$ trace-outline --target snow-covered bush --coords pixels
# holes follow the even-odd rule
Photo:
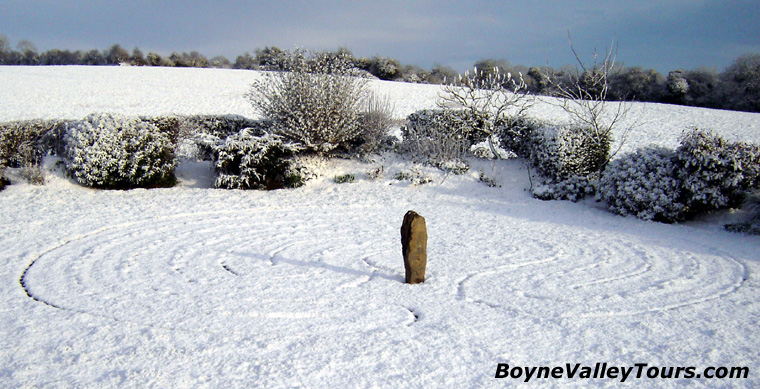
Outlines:
[[[595,193],[595,185],[596,181],[591,180],[587,177],[573,176],[559,181],[549,180],[532,187],[531,192],[535,198],[543,200],[567,200],[575,202],[580,200],[587,196]]]
[[[154,117],[140,117],[139,119],[155,126],[158,130],[160,132],[167,136],[172,143],[176,145],[181,137],[181,127],[183,122],[183,118],[178,116],[158,116]]]
[[[432,178],[424,173],[416,167],[412,167],[409,171],[400,171],[395,174],[393,178],[399,181],[409,181],[415,185],[423,185],[427,183],[433,182]]]
[[[734,232],[741,232],[756,235],[760,235],[760,190],[754,190],[747,193],[742,209],[743,209],[746,215],[745,220],[739,223],[734,223],[725,225],[726,230]]]
[[[66,121],[46,120],[31,120],[29,121],[19,121],[0,124],[0,167],[20,168],[22,177],[29,182],[35,184],[44,184],[44,179],[40,167],[41,160],[47,153],[58,154],[62,151],[62,134],[66,125]]]
[[[645,220],[652,220],[666,222],[673,222],[685,219],[687,207],[682,198],[682,182],[678,177],[678,166],[674,150],[659,147],[648,147],[629,154],[624,155],[610,163],[599,181],[597,191],[597,199],[606,201],[612,212],[623,215],[632,215]]]
[[[360,113],[367,95],[367,80],[349,76],[353,65],[346,61],[342,63],[333,57],[328,61],[322,61],[319,56],[309,59],[306,52],[297,51],[289,57],[286,71],[266,73],[263,78],[253,84],[250,92],[247,96],[255,109],[264,117],[272,122],[274,131],[288,139],[300,143],[308,150],[323,154],[343,145],[360,135],[361,129],[359,125]]]
[[[474,141],[486,140],[494,155],[498,156],[494,141],[499,135],[499,129],[505,123],[509,123],[524,116],[527,110],[533,103],[533,99],[526,93],[527,87],[521,73],[515,77],[509,72],[501,72],[498,67],[491,67],[487,65],[481,68],[476,67],[473,73],[466,72],[444,86],[437,102],[439,107],[449,110],[465,110],[467,119],[476,123],[473,129],[479,138]]]
[[[743,208],[746,212],[748,221],[756,224],[760,224],[760,189],[749,192],[746,197]]]
[[[544,125],[535,119],[524,117],[518,117],[510,120],[504,120],[497,122],[495,131],[501,141],[501,144],[504,149],[513,153],[522,158],[530,158],[530,136]]]
[[[414,158],[426,163],[440,167],[463,164],[472,143],[471,139],[472,131],[471,125],[467,123],[467,116],[459,116],[456,111],[436,110],[422,110],[409,115],[406,124],[401,128],[403,139],[400,147],[402,151],[408,153]]]
[[[0,124],[0,166],[13,167],[18,168],[26,166],[35,166],[39,164],[46,151],[40,141],[45,132],[50,129],[48,123],[41,121],[18,121]]]
[[[757,188],[760,183],[760,146],[737,142],[729,142],[712,132],[698,129],[694,129],[685,133],[682,137],[680,146],[676,151],[676,156],[680,166],[679,177],[683,182],[685,194],[690,212],[695,213],[709,211],[740,204],[742,192],[751,188]]]
[[[443,128],[461,138],[466,139],[471,143],[475,143],[484,140],[485,136],[478,130],[483,126],[483,122],[467,110],[445,109],[423,109],[410,114],[406,119],[405,125],[402,128],[402,134],[405,138],[409,132],[414,132],[423,131],[428,128]]]
[[[259,134],[253,129],[243,129],[239,133],[228,136],[225,140],[219,141],[213,148],[213,155],[214,165],[217,176],[214,186],[218,188],[233,189],[275,189],[300,186],[304,180],[302,173],[293,161],[295,155],[301,148],[293,143],[289,143],[281,136],[269,133]]]
[[[247,118],[240,115],[192,115],[194,116],[183,117],[180,130],[184,133],[194,134],[209,134],[223,139],[230,135],[236,134],[245,128],[250,128],[263,129],[268,125],[262,121]]]
[[[79,183],[90,187],[106,189],[125,189],[139,187],[153,187],[170,186],[175,182],[174,171],[175,163],[173,150],[174,146],[168,136],[160,131],[156,125],[138,118],[109,114],[91,114],[83,120],[71,124],[66,131],[64,160],[68,171]]]
[[[609,138],[600,143],[592,140],[586,133],[593,130],[588,128],[572,126],[559,126],[545,125],[529,132],[528,151],[529,160],[538,170],[540,174],[556,182],[563,181],[572,177],[588,177],[596,179],[601,167],[607,160],[611,142]]]
[[[348,173],[347,174],[339,175],[333,177],[333,181],[338,184],[351,183],[355,182],[355,175]]]
[[[239,115],[195,115],[181,118],[177,154],[180,157],[202,161],[212,161],[213,148],[220,140],[237,133],[245,128],[254,129],[259,133],[263,133],[271,127],[271,123],[261,120],[250,119]]]
[[[347,152],[365,155],[376,151],[384,145],[390,136],[390,131],[395,122],[393,118],[393,105],[387,96],[382,98],[374,93],[368,93],[368,97],[364,109],[360,113],[358,119],[359,130],[355,138],[346,142],[345,147]]]
[[[581,137],[583,143],[596,150],[594,158],[600,159],[594,162],[596,175],[600,175],[619,149],[613,151],[609,148],[615,133],[621,146],[639,120],[627,121],[632,105],[624,101],[610,102],[610,82],[617,72],[619,67],[616,60],[617,49],[613,38],[612,44],[604,53],[594,52],[592,62],[584,62],[575,49],[571,40],[570,47],[578,64],[575,69],[550,75],[546,80],[551,86],[552,93],[559,98],[559,107],[568,114],[573,124],[578,130],[577,135]]]

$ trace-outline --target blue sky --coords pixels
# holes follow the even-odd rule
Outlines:
[[[233,61],[237,55],[263,47],[326,49],[348,48],[357,56],[384,56],[428,68],[437,63],[464,70],[483,58],[505,59],[514,64],[560,66],[574,62],[568,41],[569,29],[575,48],[584,60],[591,61],[594,49],[605,51],[614,37],[618,45],[618,61],[630,66],[654,68],[664,73],[676,69],[713,68],[720,71],[741,54],[760,51],[760,0],[613,0],[419,1],[415,0],[397,1],[293,1],[208,1],[142,0],[120,1],[52,0],[0,0],[0,34],[7,36],[13,45],[23,39],[31,41],[41,51],[55,48],[76,50],[105,49],[116,43],[129,50],[137,46],[144,52],[154,51],[166,56],[172,52],[197,51],[208,57],[223,55]]]

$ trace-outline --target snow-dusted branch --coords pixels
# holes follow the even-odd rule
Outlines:
[[[600,59],[598,52],[594,52],[592,64],[588,65],[580,58],[568,33],[570,48],[579,66],[576,71],[566,75],[552,74],[547,78],[554,91],[554,95],[560,99],[558,104],[578,126],[579,130],[584,132],[588,140],[607,150],[604,163],[599,166],[602,172],[607,164],[620,150],[630,132],[637,123],[624,123],[630,112],[631,106],[630,102],[608,102],[608,95],[610,84],[610,80],[617,68],[617,47],[613,38],[611,45]],[[613,138],[613,133],[620,137],[617,150],[609,152]]]
[[[461,109],[466,111],[479,122],[479,127],[475,129],[488,139],[489,146],[494,155],[498,158],[499,154],[496,150],[493,141],[497,131],[497,122],[508,123],[517,118],[523,117],[527,110],[533,104],[530,96],[526,94],[527,88],[521,73],[516,79],[511,73],[501,73],[498,68],[494,68],[491,72],[475,69],[471,75],[468,71],[456,80],[443,86],[443,93],[439,95],[438,106],[444,109]]]

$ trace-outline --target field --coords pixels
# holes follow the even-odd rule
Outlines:
[[[726,211],[683,224],[667,225],[613,215],[592,200],[578,203],[533,200],[524,166],[520,161],[474,161],[469,172],[458,177],[420,166],[434,182],[418,186],[392,178],[413,165],[390,153],[364,162],[344,160],[314,161],[320,176],[301,188],[266,192],[210,189],[213,173],[207,164],[185,161],[178,167],[179,185],[170,189],[102,191],[83,188],[64,178],[49,158],[44,187],[16,182],[0,194],[0,386],[263,387],[498,387],[526,381],[527,377],[494,379],[498,364],[523,367],[594,366],[598,363],[627,368],[647,364],[640,379],[635,370],[624,382],[635,386],[758,387],[760,383],[759,237],[725,232],[721,224],[741,218],[741,211]],[[114,67],[0,67],[0,121],[41,118],[81,118],[92,112],[118,112],[132,115],[255,114],[243,95],[259,74],[253,71]],[[714,130],[727,138],[760,143],[760,115],[655,104],[634,104],[630,118],[639,122],[622,147],[625,152],[653,143],[674,148],[682,131],[695,126]],[[399,230],[404,213],[412,208],[426,218],[429,236],[427,281],[421,285],[404,285]],[[371,87],[394,101],[398,119],[418,109],[434,107],[439,87],[374,81]],[[749,368],[748,379],[685,378],[646,378],[648,371],[692,366],[695,374],[720,366]],[[613,387],[621,384],[618,378],[532,378],[528,386]],[[546,99],[530,109],[533,116],[563,121],[563,112]],[[337,185],[331,178],[350,172],[357,182]],[[502,185],[490,188],[478,180],[480,171]],[[366,172],[382,167],[385,176],[370,181]]]

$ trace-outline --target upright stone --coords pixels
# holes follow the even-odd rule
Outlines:
[[[411,284],[415,284],[424,282],[427,257],[426,249],[427,247],[427,235],[425,218],[415,212],[410,210],[405,214],[401,230],[402,251],[405,269],[405,282]]]

